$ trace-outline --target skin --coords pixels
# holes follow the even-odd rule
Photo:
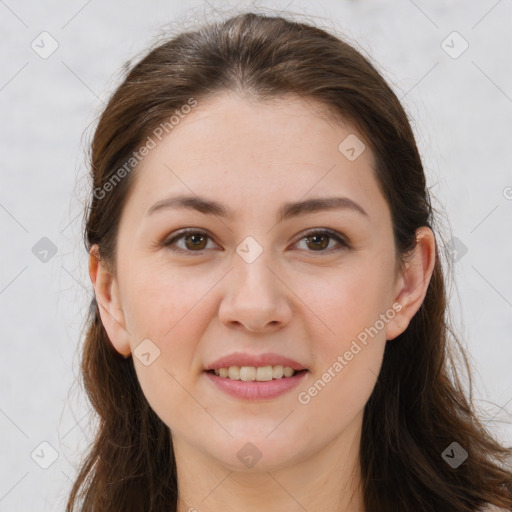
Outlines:
[[[266,104],[223,92],[199,104],[141,161],[134,186],[123,209],[119,230],[115,272],[99,261],[96,245],[91,249],[89,269],[106,332],[116,350],[127,357],[148,337],[161,353],[148,367],[133,355],[138,380],[151,407],[171,429],[177,464],[180,496],[179,511],[283,511],[363,511],[358,454],[364,407],[375,385],[386,344],[404,331],[425,297],[435,260],[435,237],[428,227],[417,231],[417,248],[402,274],[395,273],[395,257],[390,210],[377,185],[373,169],[374,158],[368,146],[356,160],[350,161],[337,148],[349,133],[364,141],[364,137],[348,124],[328,122],[321,105],[292,96]],[[310,370],[299,387],[272,400],[249,402],[226,396],[203,373],[204,366],[221,356],[237,351],[253,353],[274,352],[293,358]],[[402,308],[307,405],[299,403],[298,394],[313,385],[364,330],[389,311],[398,303]],[[349,209],[329,210],[307,214],[278,223],[275,216],[281,203],[336,195],[348,197],[365,208],[367,217]],[[236,213],[231,220],[187,210],[166,209],[148,216],[147,212],[155,202],[176,194],[200,195],[222,202]],[[174,245],[189,253],[176,254],[162,244],[176,231],[189,227],[206,231],[209,237],[195,242],[182,238]],[[252,236],[264,251],[250,264],[238,255],[235,248],[248,236]],[[307,242],[310,230],[331,229],[346,237],[352,248],[343,248],[333,237]],[[249,441],[263,456],[249,469],[236,454]]]

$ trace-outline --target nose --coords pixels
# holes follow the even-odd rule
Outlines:
[[[257,260],[249,264],[241,258],[235,257],[234,268],[228,275],[224,283],[225,291],[219,309],[219,317],[222,323],[229,327],[236,327],[245,329],[251,332],[272,332],[281,328],[289,323],[292,313],[290,301],[293,295],[281,276],[268,265],[268,261],[263,256],[264,252]]]

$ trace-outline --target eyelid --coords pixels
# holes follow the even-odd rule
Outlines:
[[[310,253],[329,254],[336,251],[345,249],[345,250],[353,248],[344,235],[334,230],[327,228],[312,228],[301,233],[293,245],[295,245],[303,239],[316,234],[319,235],[326,235],[335,240],[338,244],[338,246],[327,250],[311,251],[305,251]],[[206,249],[195,251],[172,248],[171,244],[189,234],[198,234],[207,236],[211,240],[215,242],[212,235],[207,231],[201,228],[185,228],[173,233],[160,244],[165,248],[168,248],[172,251],[179,254],[192,254],[203,255]]]
[[[296,241],[299,241],[306,237],[311,236],[314,234],[325,234],[336,240],[340,245],[344,245],[349,248],[350,244],[344,235],[334,230],[327,228],[313,228],[301,233],[300,238]],[[324,251],[318,251],[321,252],[326,252]]]
[[[175,249],[171,247],[171,244],[177,240],[183,238],[189,234],[199,234],[207,236],[210,240],[214,241],[213,236],[209,234],[209,232],[201,228],[185,228],[172,233],[169,238],[165,238],[161,245],[165,248],[168,248],[172,251],[178,253],[185,254],[196,254],[200,255],[204,253],[205,249],[198,251],[194,251],[179,249]]]

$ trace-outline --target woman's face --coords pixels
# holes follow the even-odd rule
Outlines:
[[[396,300],[402,282],[395,274],[395,254],[390,211],[374,177],[372,152],[362,146],[363,137],[350,126],[325,121],[322,105],[292,97],[265,104],[221,93],[196,107],[142,160],[121,217],[117,249],[117,268],[108,304],[101,308],[102,320],[117,351],[132,355],[143,393],[158,416],[170,427],[174,439],[230,468],[277,468],[306,459],[332,442],[360,429],[363,409],[375,385],[387,339],[395,338],[401,331]],[[280,376],[291,371],[280,367],[301,368],[292,377]],[[186,228],[194,232],[188,236],[178,233]],[[178,196],[190,198],[188,202],[172,200]]]

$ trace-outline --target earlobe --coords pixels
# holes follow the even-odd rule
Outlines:
[[[119,288],[115,277],[101,262],[98,245],[96,244],[91,247],[89,258],[89,275],[94,288],[97,302],[102,323],[112,344],[117,351],[125,357],[129,357],[131,353],[129,332],[127,332],[124,314],[120,298]]]
[[[405,331],[414,315],[416,314],[424,300],[436,262],[436,246],[434,234],[429,227],[423,226],[416,231],[416,246],[412,255],[405,265],[405,269],[398,279],[394,302],[401,305],[400,310],[388,324],[386,330],[386,334],[387,340],[392,340]]]

